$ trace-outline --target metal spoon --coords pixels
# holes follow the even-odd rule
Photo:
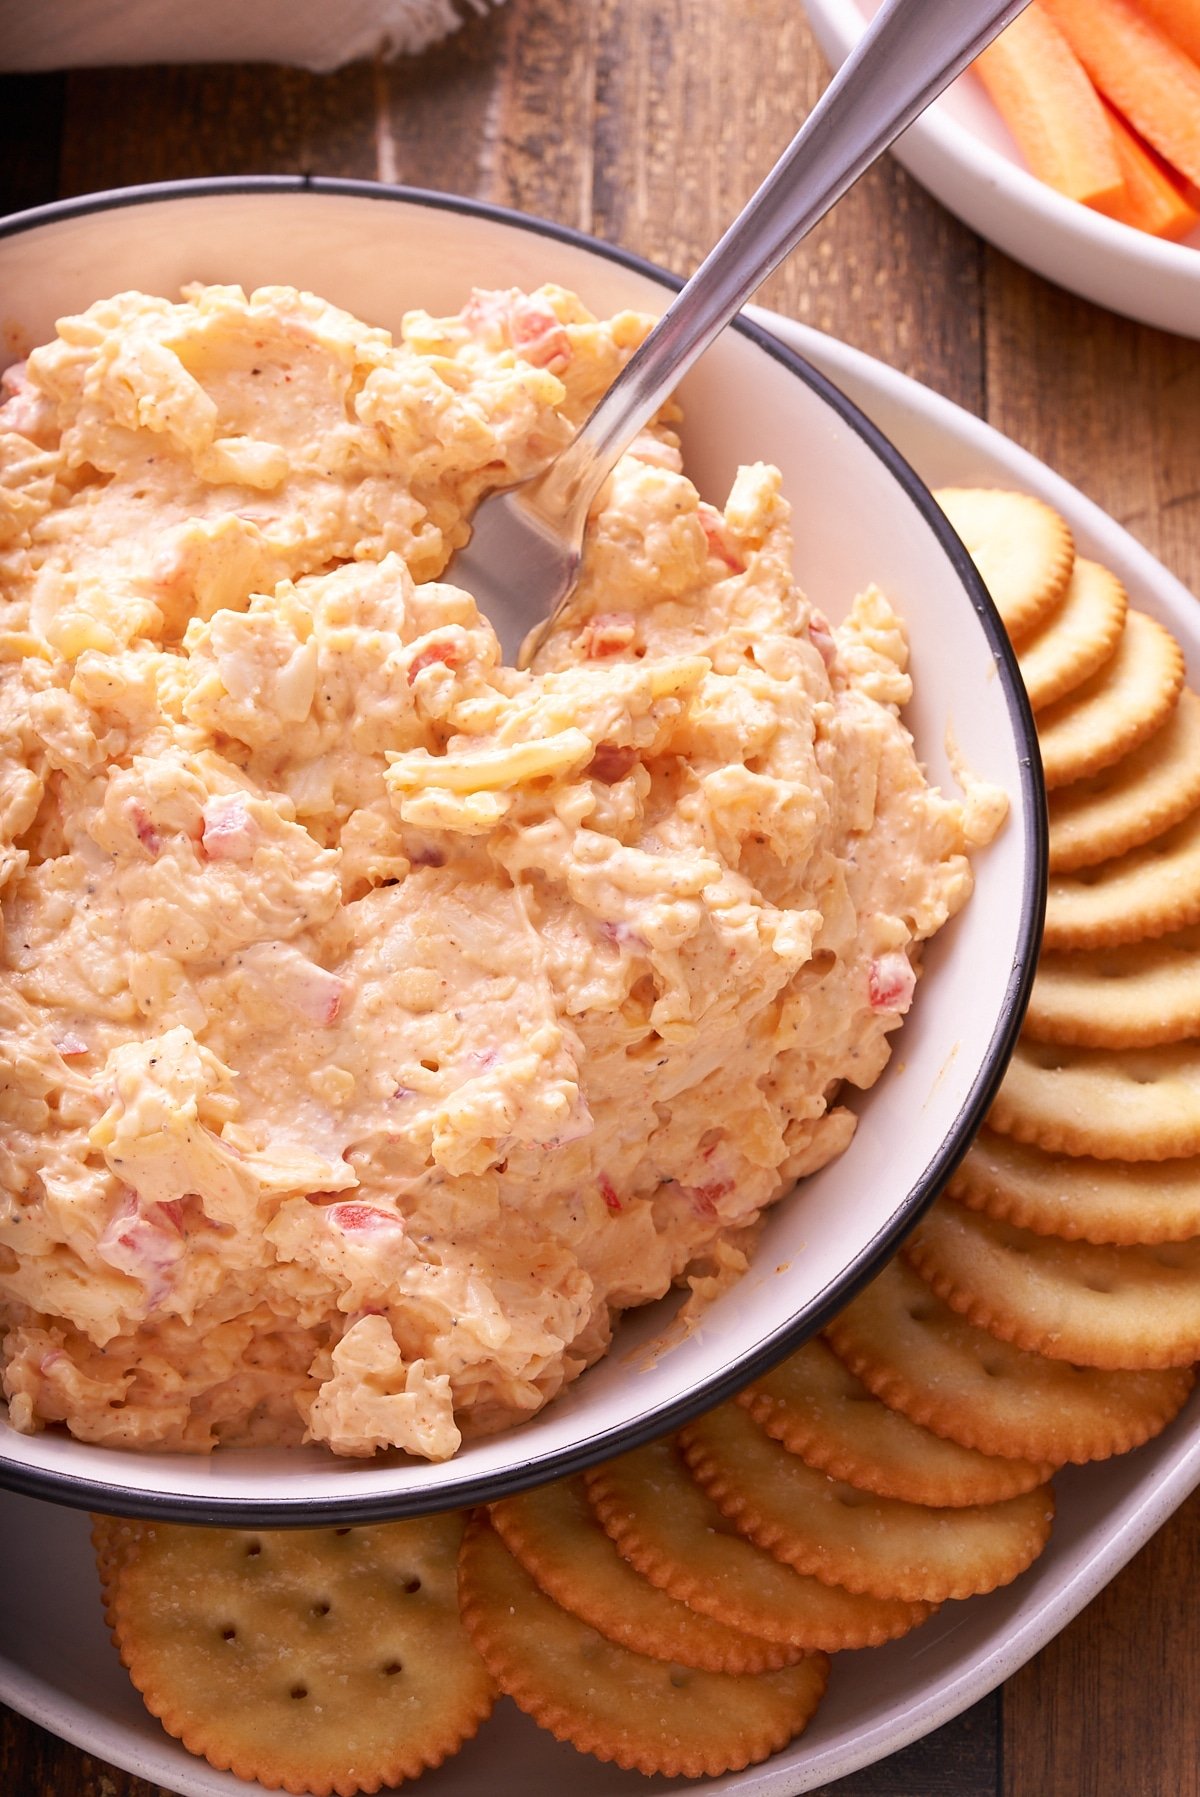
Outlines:
[[[527,666],[575,589],[588,508],[617,459],[700,355],[772,270],[879,155],[1023,8],[1029,0],[886,0],[775,167],[612,384],[567,448],[538,477],[489,496],[476,511],[470,541],[453,558],[446,577],[470,590],[495,627],[505,656]]]

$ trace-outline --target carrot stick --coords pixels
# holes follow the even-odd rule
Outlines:
[[[1039,0],[1058,24],[1100,92],[1176,170],[1192,182],[1200,183],[1200,67],[1128,0]]]
[[[1139,0],[1140,8],[1175,45],[1200,64],[1200,0]]]
[[[975,61],[974,67],[1020,149],[1031,172],[1048,185],[1075,200],[1095,205],[1119,199],[1125,183],[1104,109],[1089,78],[1062,33],[1034,1]]]
[[[1185,236],[1200,223],[1200,213],[1181,190],[1156,154],[1145,145],[1120,116],[1103,102],[1106,107],[1117,153],[1125,178],[1124,191],[1114,199],[1105,201],[1098,209],[1121,222],[1162,238],[1177,239]]]

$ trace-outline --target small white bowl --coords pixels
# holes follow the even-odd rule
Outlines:
[[[897,141],[893,153],[915,179],[963,221],[1015,259],[1068,290],[1129,318],[1191,337],[1200,337],[1200,228],[1180,243],[1159,240],[1067,199],[1030,174],[1000,116],[976,77],[968,73],[955,82]],[[821,51],[834,68],[840,67],[881,0],[803,0]]]
[[[320,1450],[222,1451],[208,1458],[96,1449],[51,1430],[30,1438],[0,1423],[0,1482],[18,1491],[113,1512],[269,1526],[396,1516],[479,1501],[594,1462],[662,1433],[729,1394],[808,1337],[878,1268],[963,1152],[1001,1076],[1032,977],[1045,883],[1045,834],[1035,732],[1005,633],[965,553],[922,484],[876,429],[817,372],[748,323],[725,333],[684,386],[686,460],[703,493],[723,500],[738,462],[760,458],[779,464],[794,512],[799,578],[815,602],[836,618],[871,580],[888,592],[909,624],[917,696],[906,717],[933,780],[952,791],[948,739],[975,773],[1008,791],[1013,813],[998,840],[979,856],[973,900],[932,945],[915,1005],[884,1078],[857,1106],[862,1121],[848,1152],[769,1213],[750,1272],[679,1342],[665,1339],[673,1301],[626,1316],[608,1358],[534,1419],[435,1465],[385,1455],[367,1462],[336,1459]],[[281,179],[176,184],[75,200],[0,222],[0,289],[5,295],[5,341],[19,351],[52,335],[55,318],[121,288],[172,294],[186,281],[294,284],[315,290],[372,322],[396,329],[408,306],[455,310],[471,286],[567,284],[601,315],[629,305],[661,310],[672,294],[670,277],[596,242],[546,224],[455,199],[364,184]]]

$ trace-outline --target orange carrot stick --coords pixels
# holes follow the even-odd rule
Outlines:
[[[1040,0],[1060,27],[1098,89],[1174,169],[1193,182],[1200,183],[1200,67],[1128,0]]]
[[[1140,9],[1150,17],[1163,33],[1196,62],[1200,64],[1200,0],[1139,0]]]
[[[1117,153],[1125,178],[1124,192],[1113,200],[1107,200],[1097,208],[1117,220],[1159,237],[1173,239],[1184,237],[1200,223],[1200,213],[1184,194],[1155,153],[1145,145],[1120,116],[1103,102],[1106,107]]]
[[[976,59],[974,66],[1034,175],[1069,198],[1095,205],[1120,198],[1125,182],[1105,112],[1094,87],[1064,36],[1035,1]]]

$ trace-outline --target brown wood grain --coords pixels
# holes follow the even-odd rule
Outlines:
[[[0,211],[105,186],[212,174],[302,172],[396,180],[511,204],[590,231],[686,274],[753,189],[821,89],[826,75],[796,0],[511,0],[422,57],[320,77],[270,67],[98,71],[0,80]],[[1200,347],[1112,317],[1049,286],[979,241],[888,161],[873,170],[765,287],[762,299],[913,374],[1024,443],[1112,512],[1197,591],[1200,587]],[[840,1797],[1200,1797],[1200,1727],[1196,1712],[1200,1505],[1188,1505],[1080,1619],[1003,1690],[934,1736],[828,1790]],[[104,1765],[0,1710],[0,1797],[170,1797],[158,1789]]]
[[[1200,1797],[1200,1725],[1196,1714],[1200,1665],[1200,1500],[1192,1498],[1076,1620],[1005,1686],[1002,1797],[1056,1797]]]

